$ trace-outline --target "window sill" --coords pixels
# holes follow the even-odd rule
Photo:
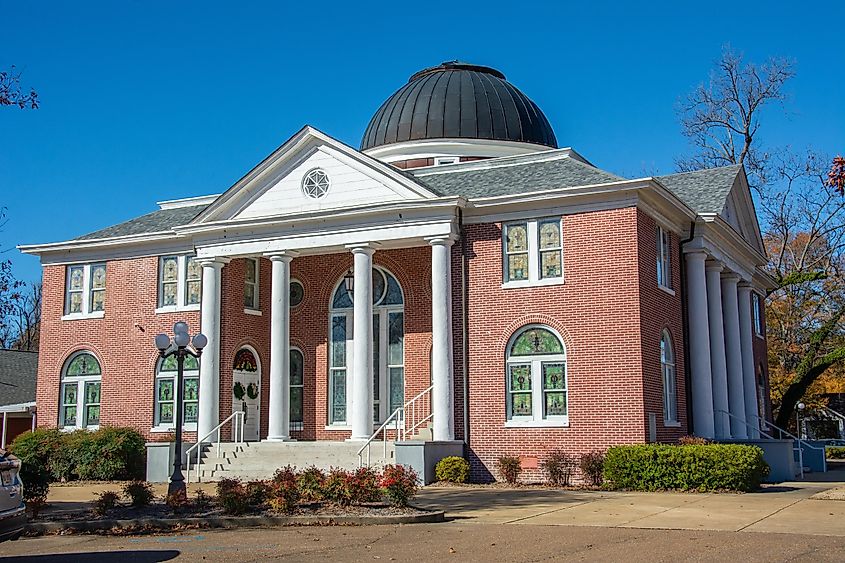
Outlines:
[[[668,287],[661,284],[658,284],[658,288],[672,296],[676,296],[676,292],[672,289]]]
[[[244,308],[244,313],[246,314],[256,316],[262,316],[263,314],[261,310],[257,309]]]
[[[150,433],[175,433],[176,429],[174,424],[170,426],[158,426],[151,428]],[[195,423],[183,424],[183,431],[193,432],[197,431],[197,424]]]
[[[568,419],[563,419],[559,420],[507,420],[504,425],[505,428],[564,428],[569,427],[569,423]]]
[[[171,313],[175,312],[194,311],[200,311],[200,304],[191,304],[193,305],[177,306],[168,306],[160,307],[155,309],[155,314]]]
[[[529,280],[511,281],[502,283],[501,288],[504,289],[512,289],[534,287],[562,285],[564,284],[564,278],[549,278],[533,281]]]
[[[65,426],[60,428],[60,432],[68,432],[68,433],[80,430],[94,431],[99,430],[99,425],[91,425],[87,426]]]
[[[351,428],[352,429],[350,425],[343,425],[338,424],[334,425],[326,425],[323,430],[330,431],[351,431]]]
[[[104,317],[104,311],[98,311],[90,313],[74,313],[63,315],[61,318],[62,321],[78,320],[85,319],[99,319]]]
[[[760,334],[755,331],[755,337],[761,340],[765,340],[765,335],[761,334]]]
[[[671,428],[680,428],[682,424],[678,421],[666,421],[663,423],[664,427]]]

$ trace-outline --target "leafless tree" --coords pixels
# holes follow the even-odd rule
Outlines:
[[[17,107],[21,109],[37,109],[39,106],[38,96],[35,90],[31,88],[28,93],[22,88],[20,83],[21,73],[16,70],[14,65],[7,71],[0,71],[0,106],[10,106]]]
[[[767,182],[769,154],[760,149],[760,140],[755,141],[760,129],[759,115],[767,105],[784,102],[786,95],[783,87],[794,76],[793,63],[787,59],[773,58],[760,65],[744,62],[742,56],[727,47],[707,83],[699,85],[680,105],[679,110],[682,132],[690,141],[694,148],[693,154],[676,159],[676,165],[682,172],[735,164],[744,164],[752,187],[758,189]]]
[[[18,292],[17,297],[12,304],[12,311],[8,316],[4,327],[0,333],[0,343],[4,348],[27,351],[38,351],[41,316],[42,298],[42,286],[40,282],[32,284],[27,284]]]

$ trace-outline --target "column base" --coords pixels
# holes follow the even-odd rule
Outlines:
[[[275,436],[271,437],[269,436],[261,442],[296,442],[297,440],[292,438],[288,436]]]
[[[362,444],[371,438],[369,436],[364,438],[352,437],[348,438],[343,441],[347,442],[353,442],[362,443]]]

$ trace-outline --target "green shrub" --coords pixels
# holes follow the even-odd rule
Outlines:
[[[34,503],[33,507],[35,511],[33,517],[37,517],[37,508],[45,502],[53,476],[50,469],[50,463],[55,451],[59,449],[59,444],[63,434],[55,429],[36,429],[35,431],[22,433],[12,443],[8,449],[21,461],[20,477],[23,484],[23,498],[28,503]]]
[[[418,478],[414,470],[403,465],[389,465],[384,468],[380,485],[385,496],[393,506],[397,506],[402,507],[407,506],[410,499],[414,497],[418,489]]]
[[[521,460],[515,456],[501,456],[497,462],[497,467],[500,475],[508,484],[515,484],[518,482],[519,476],[522,470]]]
[[[582,453],[579,459],[579,466],[583,479],[587,484],[598,487],[602,485],[603,481],[603,476],[605,457],[604,452],[598,451]]]
[[[568,454],[561,450],[553,450],[541,464],[542,469],[545,471],[549,484],[553,486],[569,486],[572,473],[576,465],[576,458]]]
[[[465,483],[468,481],[470,472],[470,465],[463,457],[455,456],[450,456],[442,458],[436,465],[435,470],[436,478],[440,481],[455,483]]]
[[[323,485],[322,492],[323,497],[326,501],[343,506],[348,506],[352,501],[353,494],[351,490],[351,481],[349,473],[341,469],[336,468],[332,468],[326,478]]]
[[[237,479],[223,479],[218,482],[216,487],[218,503],[226,514],[237,515],[243,514],[250,509],[245,489],[241,481]]]
[[[131,505],[136,508],[144,507],[150,505],[154,497],[152,486],[148,483],[136,480],[126,484],[123,489],[124,494],[130,499]]]
[[[94,512],[99,515],[105,515],[108,511],[113,509],[117,506],[119,499],[118,493],[113,491],[105,491],[96,496],[94,503]]]
[[[84,430],[77,430],[67,433],[63,432],[56,443],[57,447],[52,451],[49,463],[52,476],[55,481],[71,481],[79,478],[77,471],[79,453],[84,446],[84,442],[90,438],[91,432]]]
[[[830,459],[845,459],[845,447],[826,447],[826,457]]]
[[[316,467],[312,466],[300,472],[297,476],[297,485],[301,498],[307,502],[315,502],[323,499],[323,489],[326,478],[325,472]]]
[[[770,469],[763,459],[763,451],[755,446],[731,444],[683,445],[642,444],[611,447],[607,452],[604,465],[604,478],[613,488],[650,491],[670,489],[708,491],[717,490],[753,491],[757,488]]]
[[[79,439],[76,445],[76,475],[85,480],[123,480],[143,477],[144,465],[145,445],[143,437],[139,432],[131,428],[111,427],[104,427],[96,431],[87,433],[87,437]]]
[[[679,445],[706,445],[712,443],[711,441],[705,438],[693,435],[686,435],[680,437],[678,441]]]

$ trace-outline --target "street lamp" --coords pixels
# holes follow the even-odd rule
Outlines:
[[[182,452],[183,382],[184,362],[186,357],[191,356],[198,359],[208,342],[207,337],[201,333],[196,334],[192,339],[189,335],[189,328],[187,323],[181,321],[176,323],[173,328],[174,336],[172,338],[165,334],[160,334],[155,337],[155,344],[162,359],[175,355],[177,362],[177,369],[175,417],[176,435],[174,468],[168,487],[168,496],[176,492],[186,493],[186,487],[182,470],[181,456]]]
[[[351,268],[344,277],[344,283],[346,292],[350,299],[354,298],[353,297],[354,289],[354,274]]]
[[[800,423],[800,413],[805,409],[805,405],[803,402],[799,402],[796,406],[797,407],[796,412],[796,433],[799,439],[803,439]]]

